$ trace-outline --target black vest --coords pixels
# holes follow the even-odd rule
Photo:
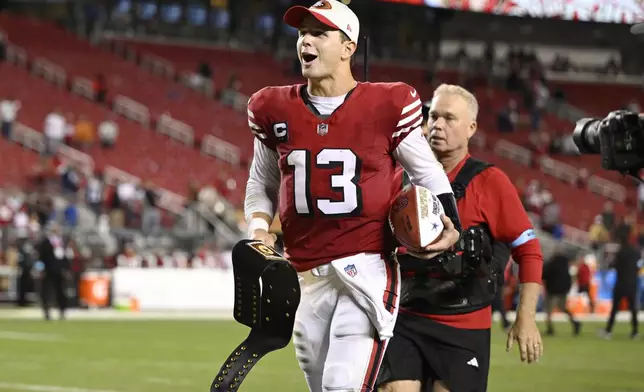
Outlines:
[[[399,255],[398,258],[403,275],[401,294],[401,307],[421,313],[446,315],[468,313],[482,309],[490,305],[494,299],[498,291],[502,289],[504,282],[504,271],[510,256],[510,245],[494,240],[487,225],[465,228],[457,252],[447,252],[440,256],[440,263],[436,259],[420,261],[409,255]],[[493,165],[470,157],[451,184],[457,201],[465,196],[467,187],[474,177]]]

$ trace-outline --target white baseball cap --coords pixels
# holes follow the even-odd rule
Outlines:
[[[299,29],[303,21],[309,14],[322,23],[330,27],[344,32],[349,38],[349,39],[357,44],[359,39],[359,33],[360,25],[358,17],[355,14],[348,6],[336,0],[322,0],[317,2],[309,8],[301,6],[296,6],[292,7],[285,13],[284,18],[285,23]]]

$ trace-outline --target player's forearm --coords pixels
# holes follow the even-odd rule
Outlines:
[[[244,205],[244,210],[247,224],[254,218],[258,218],[265,219],[269,225],[271,224],[276,211],[277,199],[277,191],[267,187],[263,184],[253,179],[249,179],[246,189],[246,195]]]
[[[426,140],[422,135],[421,129],[419,128],[412,131],[399,145],[393,153],[393,157],[400,163],[414,185],[421,186],[430,190],[433,194],[438,195],[449,193],[453,193],[451,185],[442,165],[437,160]]]
[[[531,282],[527,282],[520,285],[520,293],[519,304],[517,312],[517,318],[526,317],[534,318],[536,315],[536,310],[538,301],[541,291],[541,286],[539,283]]]
[[[244,208],[246,220],[249,224],[254,214],[259,214],[267,219],[269,226],[272,221],[276,211],[280,179],[280,174],[277,162],[279,157],[276,152],[269,149],[256,139],[254,143],[254,155],[249,174],[249,178],[246,187],[246,195],[244,203]]]

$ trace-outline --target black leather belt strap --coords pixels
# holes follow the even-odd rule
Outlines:
[[[236,321],[251,328],[249,336],[233,350],[212,382],[210,392],[224,391],[231,392],[237,391],[245,378],[256,363],[267,353],[284,348],[290,341],[293,331],[295,315],[300,301],[300,291],[297,273],[288,261],[274,249],[256,241],[243,240],[236,244],[232,251],[233,267],[235,279],[235,294],[234,317]]]

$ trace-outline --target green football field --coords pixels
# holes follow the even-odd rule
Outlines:
[[[149,392],[208,391],[210,383],[228,353],[246,336],[248,329],[231,321],[74,321],[46,323],[38,320],[29,321],[0,319],[0,391],[85,392]],[[627,323],[618,324],[612,341],[599,340],[595,334],[600,324],[585,323],[583,336],[571,338],[569,325],[559,323],[557,336],[545,339],[545,357],[536,365],[530,366],[520,363],[517,352],[506,353],[504,335],[496,325],[493,339],[492,366],[489,391],[500,392],[609,392],[644,391],[644,342],[627,340]],[[293,353],[291,346],[268,355],[256,366],[244,383],[240,391],[269,391],[290,392],[307,390]]]

